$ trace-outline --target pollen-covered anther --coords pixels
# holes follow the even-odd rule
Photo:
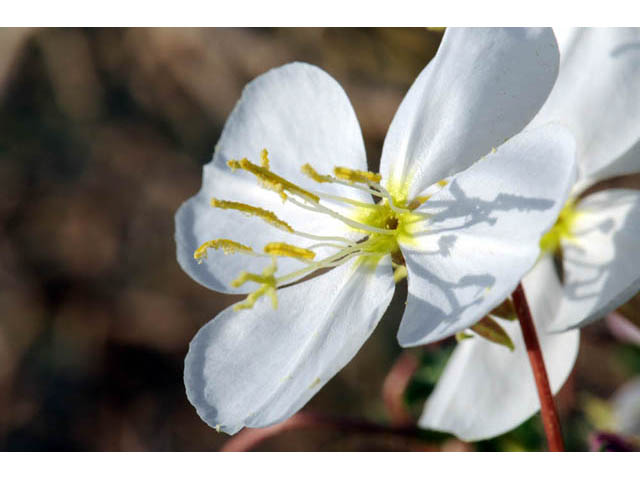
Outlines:
[[[328,175],[322,175],[317,172],[309,163],[305,163],[301,168],[302,173],[306,175],[315,181],[319,183],[330,183],[334,181],[332,177]]]
[[[373,183],[379,183],[383,177],[380,174],[372,172],[351,169],[344,167],[334,167],[334,175],[338,178],[349,181],[355,183],[362,183],[366,184]]]
[[[261,152],[261,165],[263,169],[269,170],[270,167],[268,153],[267,149],[263,149]]]
[[[267,168],[255,164],[244,158],[239,161],[230,159],[227,163],[231,170],[242,169],[251,173],[258,179],[264,188],[277,192],[284,201],[288,198],[286,192],[294,194],[315,203],[319,202],[320,198],[316,195],[300,187],[278,175],[272,172]]]
[[[207,258],[207,250],[210,248],[217,249],[221,248],[225,254],[240,253],[244,253],[253,254],[254,252],[251,248],[235,241],[227,239],[217,239],[205,242],[194,251],[194,258],[200,263]]]
[[[277,269],[275,259],[273,259],[271,265],[265,268],[261,275],[248,272],[242,272],[236,279],[231,282],[231,286],[236,288],[249,281],[257,283],[262,285],[257,290],[249,294],[244,301],[234,305],[233,309],[237,311],[243,309],[252,308],[257,300],[264,295],[268,295],[271,300],[272,306],[275,310],[278,304],[276,292],[277,280],[274,275]]]
[[[212,198],[210,202],[211,206],[215,208],[226,209],[230,209],[242,212],[259,217],[268,223],[278,228],[286,231],[290,233],[294,233],[292,227],[284,221],[280,219],[271,211],[238,202],[222,200]]]
[[[316,254],[313,251],[300,247],[281,242],[273,242],[267,244],[264,248],[264,252],[272,255],[296,258],[302,260],[313,260]]]
[[[422,195],[424,196],[419,196],[415,198],[409,203],[408,208],[410,210],[414,210],[420,206],[431,198],[431,195]]]

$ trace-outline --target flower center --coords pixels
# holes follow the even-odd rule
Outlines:
[[[543,235],[540,241],[540,247],[542,251],[550,253],[557,253],[560,249],[562,240],[569,240],[573,238],[573,231],[576,220],[581,214],[575,209],[575,199],[570,199],[565,205],[561,211],[556,222],[553,226],[547,233]]]
[[[251,308],[259,297],[266,295],[270,297],[275,309],[277,305],[276,289],[280,286],[305,278],[320,269],[337,267],[355,258],[375,267],[384,256],[391,254],[395,270],[394,277],[398,281],[406,276],[406,270],[398,242],[409,242],[419,222],[425,221],[426,216],[412,211],[429,198],[419,197],[408,205],[404,200],[399,202],[380,184],[381,178],[379,174],[335,166],[333,176],[319,174],[309,163],[302,166],[302,172],[317,183],[335,183],[366,192],[380,199],[376,204],[365,203],[353,199],[305,189],[271,171],[267,149],[261,153],[261,165],[254,164],[245,158],[239,161],[231,160],[227,163],[232,170],[243,170],[254,175],[262,187],[278,194],[284,201],[288,201],[300,208],[335,218],[361,236],[356,240],[338,236],[325,236],[297,230],[268,210],[229,200],[211,199],[211,207],[234,210],[249,215],[259,217],[273,227],[303,238],[317,241],[305,248],[281,242],[272,242],[265,245],[262,252],[256,252],[250,247],[229,239],[217,239],[204,242],[193,254],[198,263],[207,258],[207,249],[222,249],[225,254],[238,253],[259,257],[271,257],[272,263],[260,274],[242,272],[232,283],[232,287],[238,287],[247,282],[255,282],[260,286],[242,302],[235,305],[234,309]],[[302,268],[281,276],[276,276],[277,266],[277,257],[291,257],[304,264]],[[318,260],[315,250],[321,247],[328,247],[336,251]],[[349,215],[339,213],[332,204],[348,207]]]

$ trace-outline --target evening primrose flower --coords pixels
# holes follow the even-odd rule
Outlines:
[[[638,249],[640,234],[640,191],[611,189],[585,195],[585,190],[597,182],[613,176],[640,172],[640,91],[637,80],[640,76],[640,29],[578,29],[560,34],[561,58],[559,75],[550,97],[532,123],[531,128],[553,121],[567,126],[576,137],[579,178],[556,222],[541,240],[542,255],[532,270],[522,281],[536,325],[553,393],[558,391],[572,370],[578,352],[579,336],[578,329],[555,335],[551,332],[584,325],[624,303],[640,288],[640,255]],[[514,351],[482,339],[470,339],[457,346],[432,394],[427,401],[419,423],[422,427],[450,432],[465,440],[478,440],[495,436],[511,430],[539,410],[540,405],[519,326],[497,315],[493,315],[514,343]]]
[[[550,29],[455,29],[446,32],[437,55],[419,75],[398,109],[385,140],[379,173],[368,172],[360,127],[345,92],[327,73],[311,65],[295,63],[271,70],[248,84],[226,124],[212,161],[205,166],[201,191],[182,205],[176,215],[177,256],[182,269],[203,285],[219,292],[248,294],[246,299],[220,313],[195,335],[185,361],[185,382],[188,398],[206,423],[232,435],[244,426],[261,427],[280,422],[296,412],[353,357],[376,326],[392,298],[396,282],[408,275],[408,300],[397,338],[403,346],[420,345],[441,339],[471,325],[502,301],[539,256],[538,240],[556,219],[574,176],[574,140],[563,127],[548,125],[518,135],[543,104],[557,76],[558,50]]]

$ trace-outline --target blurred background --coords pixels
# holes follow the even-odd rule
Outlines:
[[[180,204],[200,188],[202,166],[209,161],[226,119],[247,81],[273,67],[295,60],[318,64],[341,83],[353,104],[363,130],[370,167],[376,171],[385,132],[406,90],[437,49],[442,32],[421,29],[170,29],[0,29],[0,450],[219,450],[228,439],[202,422],[186,399],[182,377],[183,361],[189,342],[198,328],[240,297],[218,295],[193,282],[178,266],[175,255],[173,215]],[[394,339],[406,290],[399,288],[393,305],[371,338],[351,363],[323,388],[304,410],[386,423],[416,418],[454,343],[409,350],[402,359],[419,369],[401,398],[403,413],[394,413],[382,393],[387,374],[402,353]],[[569,449],[593,449],[593,431],[607,429],[609,398],[625,382],[640,373],[640,347],[617,338],[604,321],[584,329],[577,366],[558,398]],[[265,440],[258,450],[541,450],[545,444],[538,416],[514,431],[493,441],[467,445],[449,436],[429,432],[406,436],[323,429],[293,431]],[[623,308],[625,316],[639,320],[640,302],[637,298]]]

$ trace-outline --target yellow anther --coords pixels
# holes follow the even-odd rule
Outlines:
[[[315,181],[319,183],[328,183],[333,181],[332,177],[328,175],[322,175],[317,172],[309,163],[302,165],[301,171],[306,175]]]
[[[227,161],[227,164],[229,168],[231,168],[232,171],[234,171],[241,168],[240,162],[236,160],[230,159],[232,160]]]
[[[319,197],[313,193],[309,192],[263,167],[254,164],[245,158],[239,161],[231,160],[227,162],[228,166],[234,170],[240,168],[249,172],[256,176],[261,183],[263,187],[279,193],[282,199],[286,201],[287,197],[286,192],[296,194],[315,203],[319,203]]]
[[[448,181],[444,179],[439,181],[438,180],[437,185],[441,187],[445,187],[448,183]]]
[[[216,199],[217,198],[212,198],[210,203],[212,207],[223,209],[230,209],[235,210],[259,217],[268,223],[278,228],[286,231],[290,233],[294,233],[292,227],[282,220],[277,217],[273,212],[261,208],[248,205],[243,203]]]
[[[238,253],[254,253],[252,249],[249,247],[234,241],[226,239],[218,239],[205,242],[194,251],[194,258],[200,262],[207,257],[207,250],[210,248],[217,249],[222,248],[225,254]]]
[[[376,183],[380,183],[382,176],[379,174],[367,171],[355,170],[344,167],[334,167],[334,175],[339,178],[345,180],[356,183],[364,183],[366,184],[371,182]]]
[[[236,288],[249,281],[262,284],[257,290],[248,295],[244,301],[234,305],[233,310],[238,310],[252,308],[257,300],[262,296],[267,295],[271,298],[272,306],[275,310],[278,304],[276,292],[277,281],[274,275],[276,270],[276,263],[274,258],[271,265],[264,269],[262,275],[255,274],[247,272],[242,272],[236,279],[231,282],[231,286]]]
[[[270,167],[269,164],[268,152],[266,148],[261,151],[261,165],[263,169],[269,170]]]
[[[264,248],[265,253],[278,256],[283,256],[307,260],[314,260],[316,253],[310,250],[281,242],[273,242],[267,244]]]
[[[431,198],[431,195],[425,195],[423,196],[419,196],[412,200],[408,207],[409,210],[414,210],[420,206]]]

